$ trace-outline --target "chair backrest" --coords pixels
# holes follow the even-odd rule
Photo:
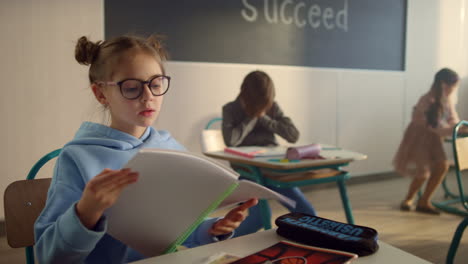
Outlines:
[[[201,136],[201,144],[202,150],[203,152],[218,151],[222,150],[225,148],[224,139],[223,141],[222,131],[219,129],[214,129],[213,126],[216,123],[222,121],[222,118],[214,118],[208,122],[204,130],[202,131]]]
[[[468,137],[454,137],[454,145],[455,149],[454,152],[455,163],[459,163],[457,169],[461,171],[468,169]],[[467,121],[466,126],[468,126],[468,122]]]
[[[17,181],[10,184],[5,191],[4,196],[5,224],[8,244],[13,248],[25,247],[26,262],[29,264],[34,264],[35,260],[33,247],[35,243],[34,234],[34,224],[37,218],[43,209],[47,198],[47,193],[51,182],[51,178],[35,179],[37,173],[46,163],[60,154],[61,149],[57,149],[45,155],[35,163],[29,172],[25,180]]]
[[[468,201],[465,200],[465,196],[462,179],[461,171],[468,169],[468,136],[464,136],[460,137],[458,132],[461,127],[468,128],[468,121],[461,120],[454,128],[453,131],[453,143],[454,159],[457,179],[458,183],[458,187],[460,194],[460,200],[462,204],[468,212]]]
[[[46,201],[48,188],[50,187],[51,178],[43,178],[45,179],[25,180],[15,181],[9,185],[5,191],[4,196],[5,221],[7,238],[8,244],[13,248],[27,247],[35,244],[34,237],[34,223],[44,207]]]

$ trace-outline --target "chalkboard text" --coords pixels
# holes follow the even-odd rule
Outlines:
[[[303,1],[287,0],[263,0],[263,6],[261,7],[253,5],[251,0],[242,0],[243,8],[241,11],[241,16],[247,21],[252,23],[258,20],[259,16],[263,16],[268,23],[273,24],[281,23],[287,25],[294,25],[299,28],[309,26],[314,29],[322,27],[328,30],[338,29],[347,32],[348,30],[348,0],[343,0],[343,9],[339,10],[335,10],[331,7],[321,6],[317,4],[306,5]]]

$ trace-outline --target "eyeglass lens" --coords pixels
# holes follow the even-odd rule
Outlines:
[[[139,97],[143,92],[145,82],[129,79],[131,80],[126,80],[121,83],[121,91],[123,96],[128,99],[135,99]],[[169,80],[164,76],[157,76],[149,81],[148,86],[154,96],[159,96],[165,94],[169,86]]]

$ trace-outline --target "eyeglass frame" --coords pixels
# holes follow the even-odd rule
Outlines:
[[[169,89],[170,85],[171,77],[166,75],[155,75],[151,77],[146,81],[143,81],[139,79],[131,78],[129,78],[116,82],[94,81],[98,85],[105,85],[118,86],[121,94],[125,99],[131,100],[135,100],[141,97],[143,93],[145,84],[147,85],[150,91],[153,96],[161,96],[167,93]],[[126,81],[127,81],[130,80],[139,81],[142,85],[143,89],[141,89],[139,95],[134,98],[129,98],[125,97],[122,91],[122,84]],[[153,90],[149,87],[149,85],[154,79],[162,77],[166,78],[168,82],[166,91],[163,92],[165,93],[159,94],[154,94]]]

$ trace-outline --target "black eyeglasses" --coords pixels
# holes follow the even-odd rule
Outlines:
[[[127,99],[132,100],[139,98],[143,93],[144,89],[144,85],[147,84],[153,96],[162,96],[168,91],[170,83],[171,77],[163,75],[157,75],[152,77],[146,81],[142,81],[138,79],[134,79],[130,78],[117,82],[111,82],[97,81],[96,83],[99,85],[105,84],[103,85],[119,86],[122,96]]]

